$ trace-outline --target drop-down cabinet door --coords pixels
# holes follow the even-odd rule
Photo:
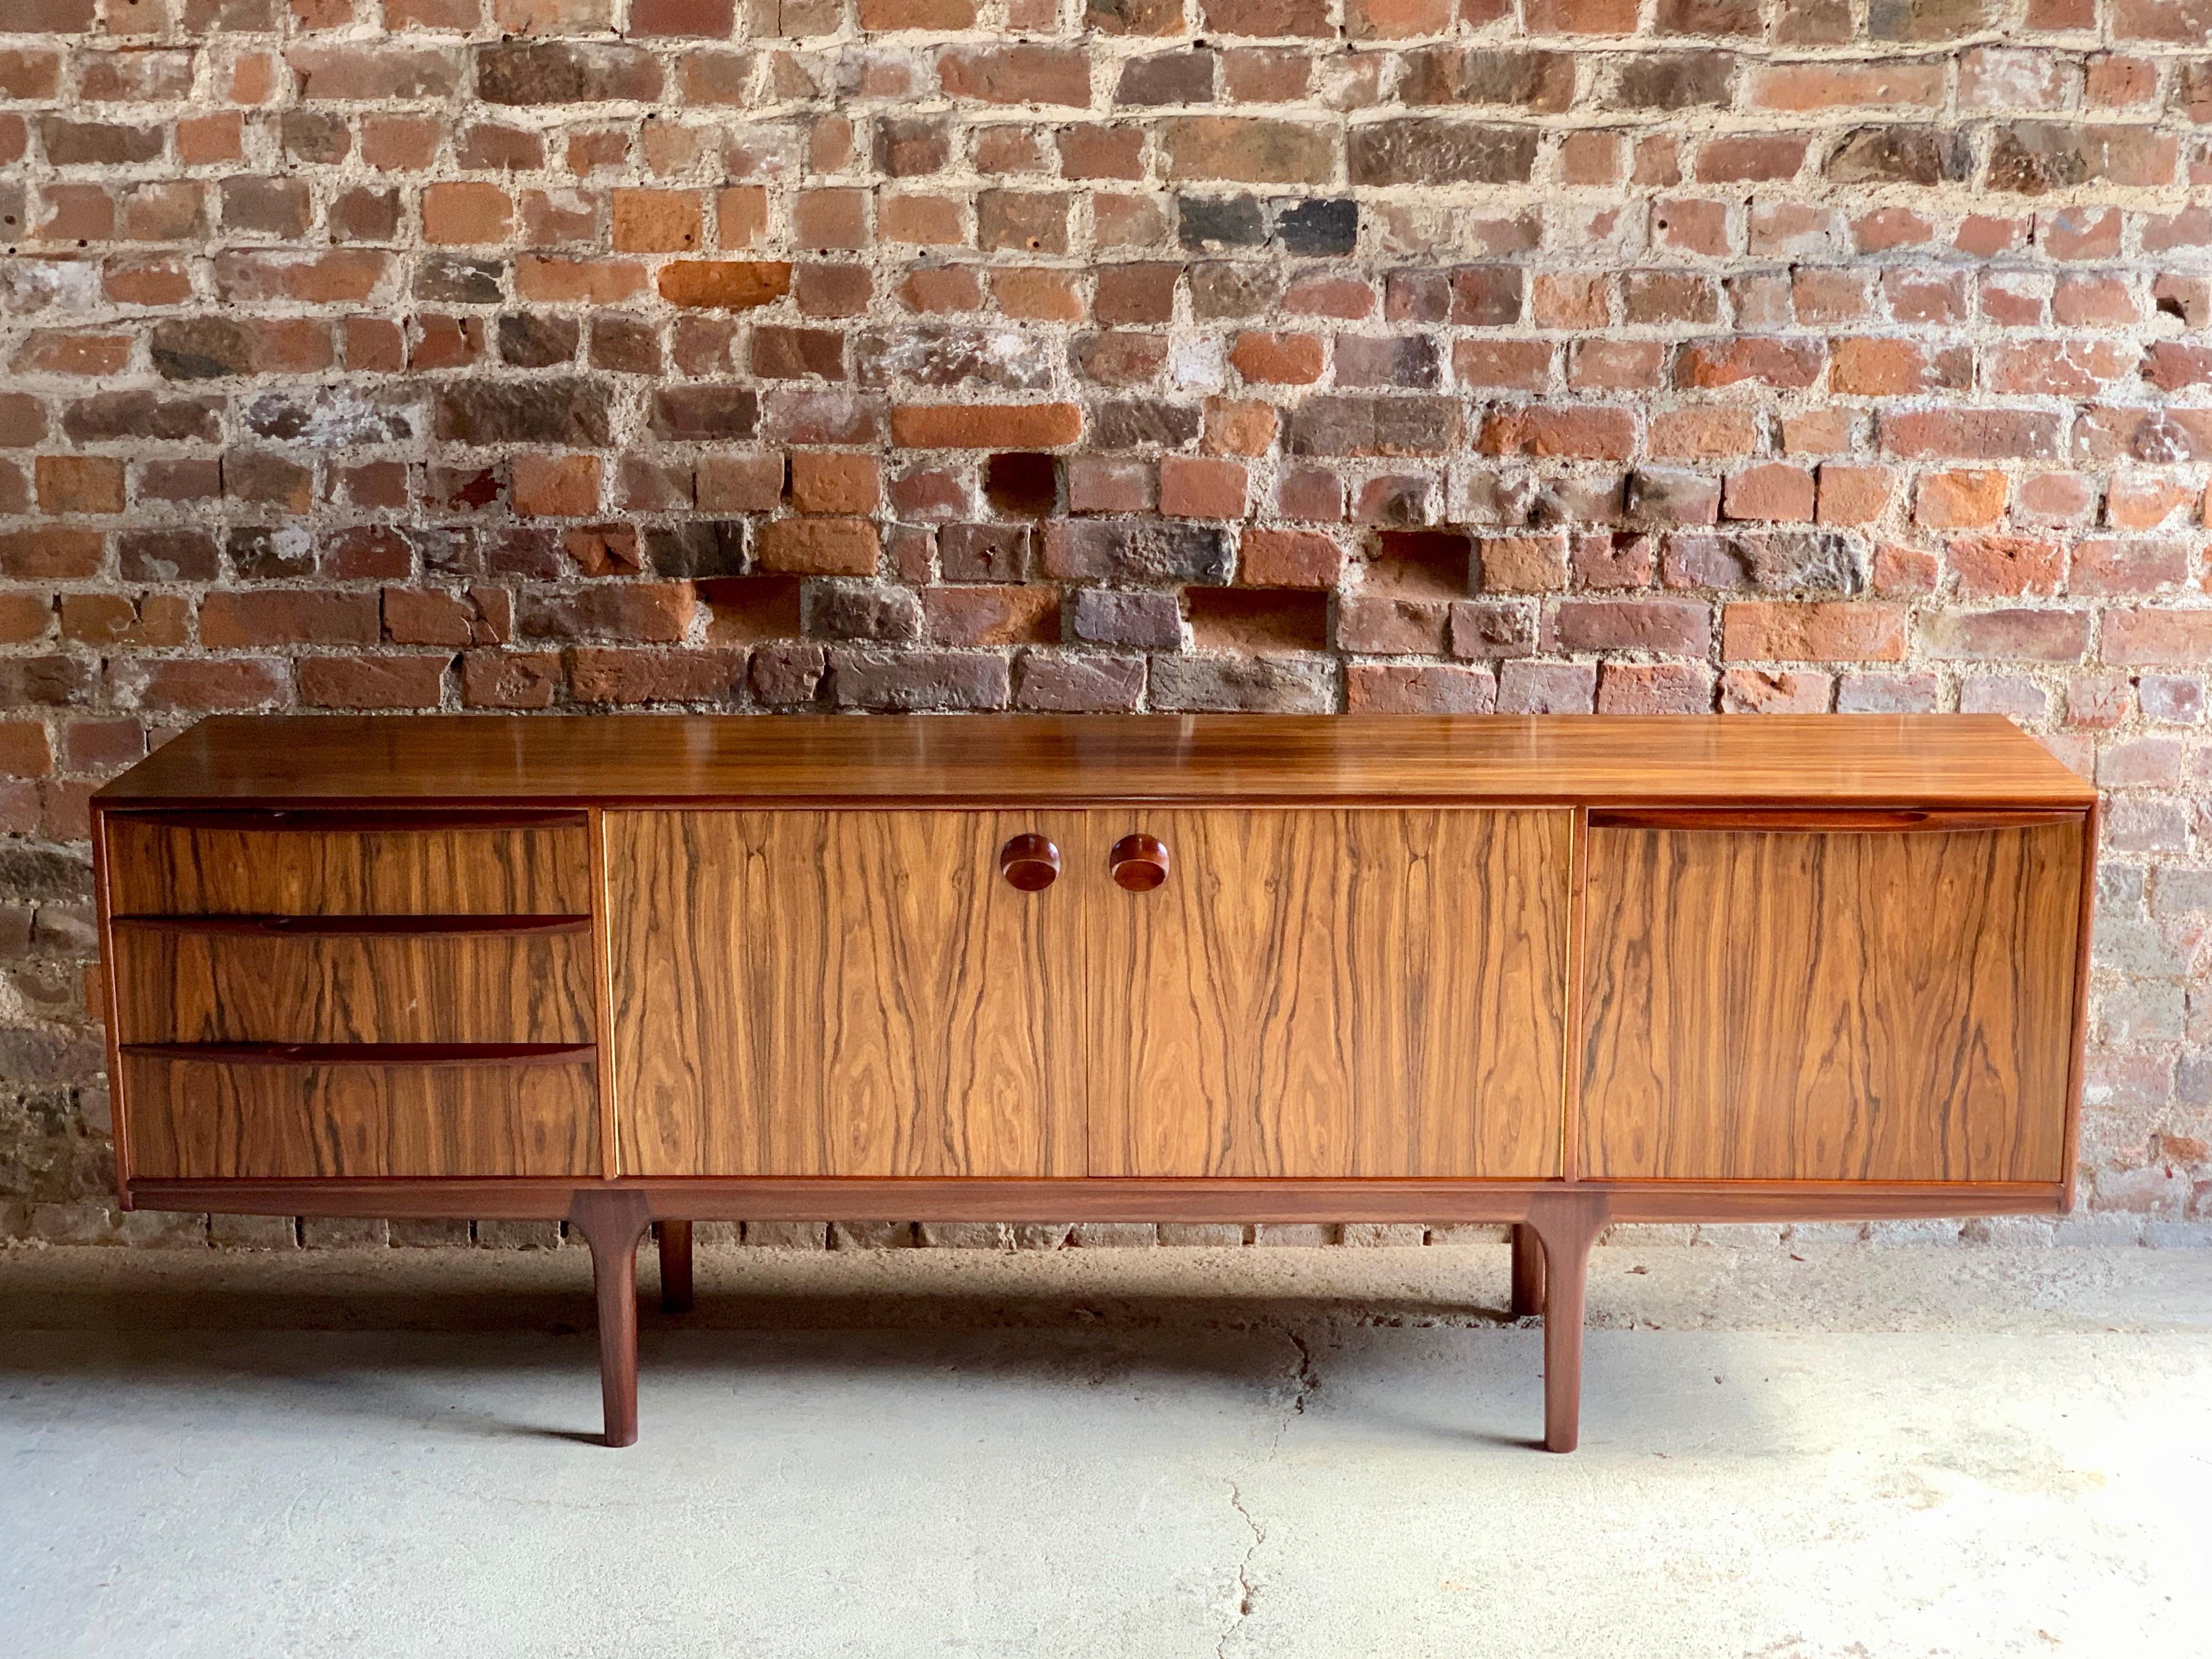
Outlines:
[[[631,1176],[1040,1176],[1084,1174],[1081,1080],[1083,1016],[1072,884],[1052,878],[1041,849],[1024,863],[1007,851],[1024,836],[1064,842],[1069,815],[948,811],[610,811],[605,828],[621,1172]]]
[[[1583,1172],[1592,1178],[1994,1182],[2057,1182],[2064,1171],[2086,822],[2080,814],[1593,812],[1589,832],[1580,1124]]]
[[[1085,955],[1094,989],[1090,1069],[1090,1173],[1106,1176],[1550,1178],[1560,1173],[1572,813],[1563,811],[1346,809],[1125,810],[1089,812],[1086,850],[1103,850],[1113,884],[1085,892]]]

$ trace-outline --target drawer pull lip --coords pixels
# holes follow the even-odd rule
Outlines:
[[[1060,873],[1060,858],[1056,846],[1045,836],[1032,832],[1015,836],[1004,844],[1000,855],[1000,873],[1009,884],[1022,891],[1036,892],[1051,885]]]
[[[484,811],[397,807],[389,811],[349,808],[182,809],[116,807],[109,809],[115,819],[164,828],[242,830],[356,832],[362,831],[502,830],[587,827],[589,813],[578,809],[544,810],[492,809]]]
[[[179,934],[252,936],[434,938],[438,937],[526,935],[588,933],[592,923],[590,915],[182,915],[146,914],[114,916],[112,924],[119,928]]]
[[[449,1066],[568,1063],[584,1060],[595,1054],[593,1044],[552,1043],[459,1043],[432,1044],[289,1043],[264,1042],[222,1043],[144,1042],[119,1044],[123,1056],[213,1063],[303,1066]]]
[[[1588,815],[1590,829],[1692,830],[1788,833],[1844,832],[1939,833],[2037,827],[2077,821],[2081,812],[2064,810],[1953,809],[1592,809]]]
[[[1170,866],[1169,849],[1162,841],[1147,834],[1132,833],[1116,842],[1109,854],[1109,874],[1117,885],[1133,893],[1153,890],[1166,881]]]

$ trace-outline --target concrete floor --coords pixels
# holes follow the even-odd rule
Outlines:
[[[646,1310],[641,1444],[619,1453],[590,1443],[598,1407],[581,1252],[384,1252],[259,1256],[87,1249],[0,1252],[0,1654],[28,1659],[88,1656],[960,1656],[1315,1659],[1757,1656],[1766,1659],[2212,1652],[2212,1251],[1848,1246],[1607,1245],[1595,1255],[1583,1450],[1562,1458],[1528,1449],[1540,1424],[1539,1331],[1505,1322],[1504,1249],[702,1253],[700,1309],[680,1326]]]

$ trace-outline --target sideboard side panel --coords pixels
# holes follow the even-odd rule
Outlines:
[[[1127,811],[1091,814],[1113,835],[1140,830],[1168,843],[1172,873],[1158,889],[1129,894],[1108,886],[1086,902],[1097,1018],[1092,1038],[1091,1174],[1111,1176],[1436,1176],[1549,1178],[1561,1174],[1571,812],[1555,810]]]
[[[2055,1182],[2065,1170],[2084,823],[2069,816],[2041,825],[1907,832],[1699,827],[1592,828],[1581,1117],[1583,1173],[1589,1178]]]
[[[1032,1176],[1083,1174],[1082,1012],[1069,881],[1023,893],[1000,878],[998,850],[1017,833],[1066,834],[1055,815],[981,812],[643,811],[606,814],[616,1088],[623,1173],[635,1176]]]

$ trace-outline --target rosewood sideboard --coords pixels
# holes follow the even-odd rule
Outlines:
[[[635,1250],[656,1221],[671,1302],[686,1298],[696,1219],[1491,1221],[1513,1224],[1515,1310],[1544,1316],[1547,1445],[1576,1445],[1586,1257],[1608,1221],[1915,1217],[2063,1211],[2071,1191],[2097,805],[2094,790],[1997,717],[638,717],[219,718],[179,736],[94,798],[94,834],[118,1176],[125,1205],[193,1211],[571,1220],[593,1254],[607,1442],[635,1439]]]

